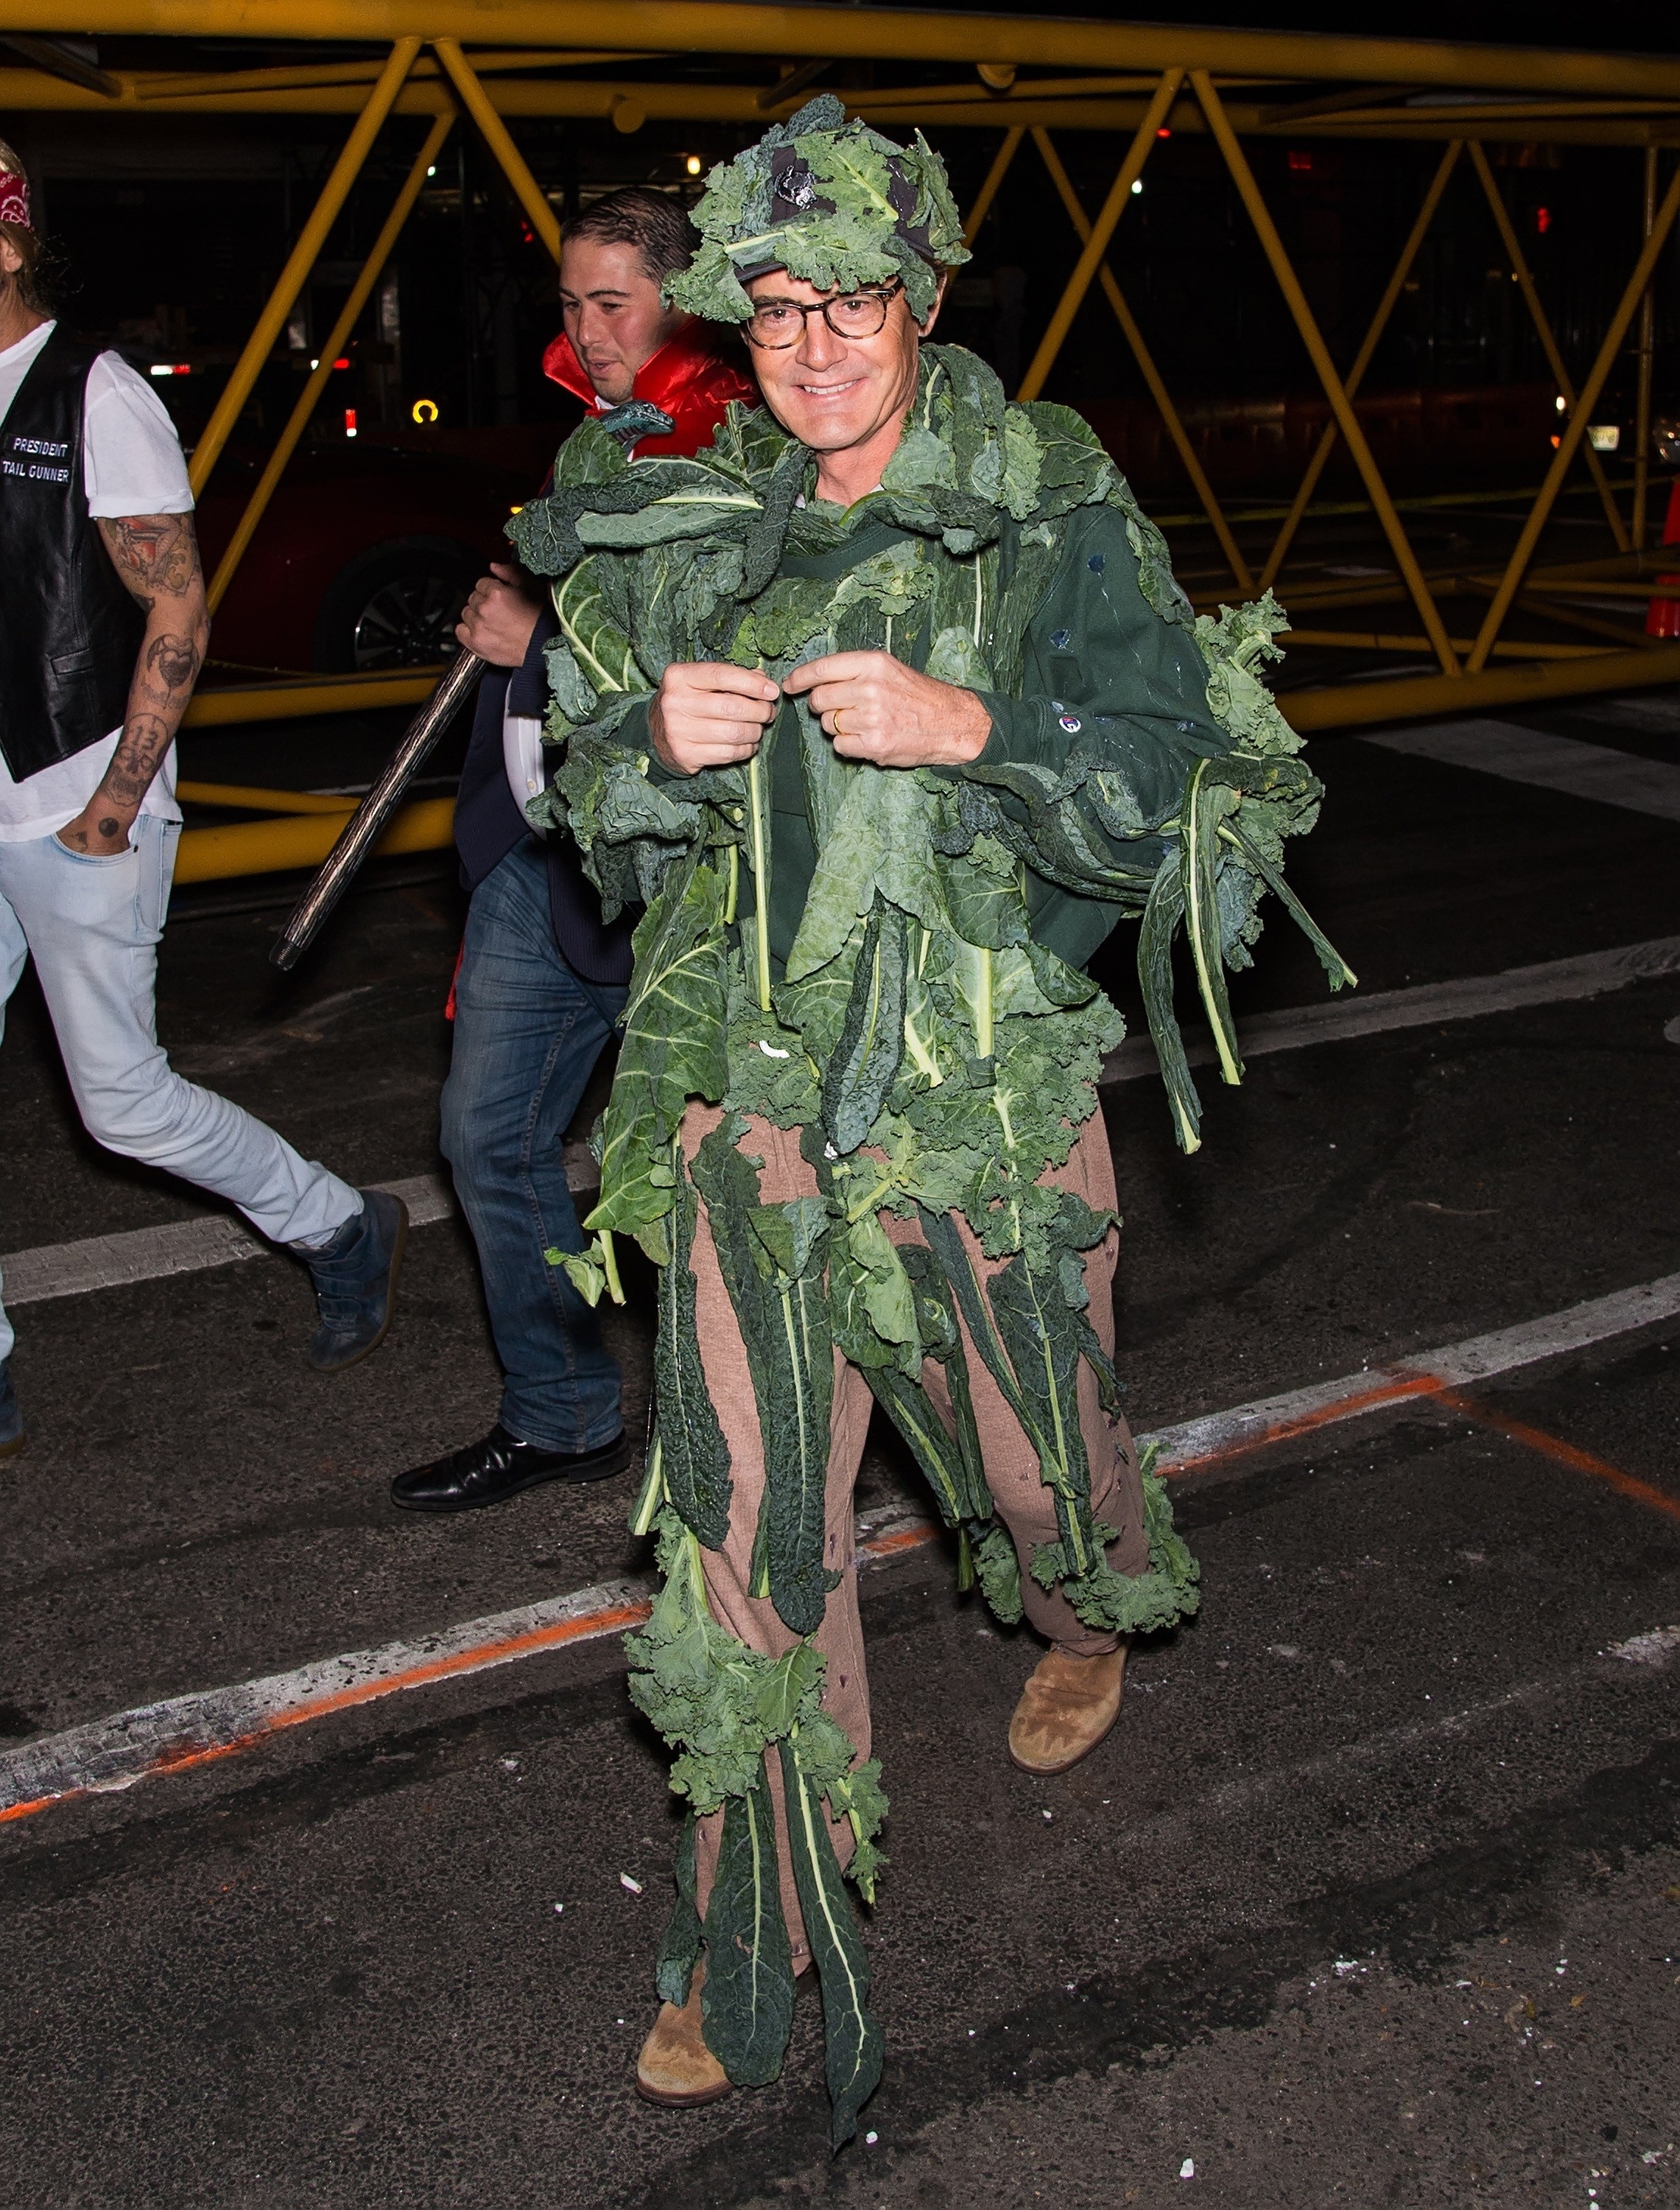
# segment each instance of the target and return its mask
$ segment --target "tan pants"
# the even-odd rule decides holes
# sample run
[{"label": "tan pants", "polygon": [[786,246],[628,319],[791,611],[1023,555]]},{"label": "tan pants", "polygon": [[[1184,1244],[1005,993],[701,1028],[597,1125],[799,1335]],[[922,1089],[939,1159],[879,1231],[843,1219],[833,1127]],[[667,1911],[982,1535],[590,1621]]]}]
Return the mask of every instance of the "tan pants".
[{"label": "tan pants", "polygon": [[[798,1642],[768,1601],[749,1595],[751,1555],[765,1476],[752,1377],[702,1200],[690,1259],[697,1286],[696,1325],[707,1384],[731,1453],[733,1488],[728,1541],[721,1552],[703,1551],[707,1594],[716,1619],[751,1648],[779,1657]],[[870,1751],[870,1718],[855,1564],[852,1498],[874,1400],[864,1374],[836,1353],[826,1513],[825,1565],[841,1573],[814,1641],[828,1659],[823,1705],[866,1760]],[[1081,1657],[1112,1650],[1117,1638],[1084,1626],[1060,1591],[1046,1592],[1029,1574],[1033,1549],[1058,1538],[1053,1501],[1041,1477],[1036,1454],[963,1327],[968,1376],[988,1484],[1021,1558],[1023,1601],[1029,1622],[1060,1649]],[[1141,1480],[1127,1427],[1101,1411],[1094,1374],[1082,1363],[1079,1377],[1081,1424],[1090,1468],[1093,1513],[1119,1531],[1107,1556],[1116,1570],[1135,1574],[1147,1564]],[[738,1146],[746,1156],[762,1158],[762,1202],[780,1203],[817,1193],[814,1171],[800,1156],[798,1134],[753,1119]],[[1044,1179],[1076,1192],[1095,1211],[1113,1210],[1117,1196],[1106,1132],[1099,1111],[1084,1126],[1066,1165]],[[1118,1250],[1116,1229],[1086,1256],[1091,1322],[1105,1350],[1113,1352],[1112,1283]],[[786,1845],[780,1759],[767,1760],[779,1834],[782,1897],[797,1970],[810,1961]],[[702,1916],[711,1891],[723,1822],[721,1812],[698,1822],[697,1893]],[[692,1104],[683,1124],[683,1142],[689,1158],[723,1118],[719,1108]],[[951,1425],[942,1367],[930,1361],[923,1370],[930,1398]],[[896,1244],[921,1242],[919,1226],[882,1214],[882,1225]],[[958,1223],[982,1282],[1004,1262],[985,1259],[966,1222]],[[852,1833],[845,1823],[830,1829],[841,1864],[850,1861]]]}]

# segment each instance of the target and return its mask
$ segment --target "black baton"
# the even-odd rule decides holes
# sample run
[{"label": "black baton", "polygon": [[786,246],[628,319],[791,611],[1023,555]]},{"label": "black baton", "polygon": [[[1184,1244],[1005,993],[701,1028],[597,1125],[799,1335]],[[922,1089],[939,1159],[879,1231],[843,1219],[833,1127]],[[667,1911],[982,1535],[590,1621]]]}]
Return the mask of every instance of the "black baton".
[{"label": "black baton", "polygon": [[463,650],[412,722],[394,752],[346,825],[271,951],[272,963],[282,969],[290,969],[315,938],[391,819],[417,771],[479,679],[486,663],[475,654]]}]

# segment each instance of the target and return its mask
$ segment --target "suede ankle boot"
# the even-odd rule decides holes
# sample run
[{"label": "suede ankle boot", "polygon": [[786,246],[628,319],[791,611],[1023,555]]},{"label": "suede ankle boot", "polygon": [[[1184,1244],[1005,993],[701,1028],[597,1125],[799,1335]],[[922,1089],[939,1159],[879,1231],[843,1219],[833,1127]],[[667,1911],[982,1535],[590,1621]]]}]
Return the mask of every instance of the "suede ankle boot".
[{"label": "suede ankle boot", "polygon": [[1054,1648],[1042,1659],[1026,1685],[1009,1729],[1009,1753],[1012,1761],[1023,1771],[1039,1776],[1057,1775],[1071,1768],[1100,1743],[1116,1723],[1121,1708],[1127,1644],[1111,1652],[1082,1658]]},{"label": "suede ankle boot", "polygon": [[648,2102],[667,2108],[693,2108],[720,2099],[732,2092],[732,2084],[723,2068],[703,2040],[701,2000],[706,1971],[703,1956],[695,1967],[687,2002],[680,2008],[665,2002],[640,2053],[635,2076],[636,2091]]}]

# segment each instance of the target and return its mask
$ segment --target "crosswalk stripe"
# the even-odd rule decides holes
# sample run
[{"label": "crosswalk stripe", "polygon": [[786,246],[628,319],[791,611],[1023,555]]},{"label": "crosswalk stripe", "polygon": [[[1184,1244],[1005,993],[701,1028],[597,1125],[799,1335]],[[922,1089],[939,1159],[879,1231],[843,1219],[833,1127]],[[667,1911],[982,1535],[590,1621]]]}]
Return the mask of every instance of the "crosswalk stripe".
[{"label": "crosswalk stripe", "polygon": [[[1245,1060],[1292,1049],[1603,995],[1633,984],[1680,973],[1680,935],[1497,972],[1385,992],[1358,993],[1237,1022],[1240,1050]],[[1101,1078],[1105,1085],[1154,1075],[1158,1062],[1147,1033],[1128,1038],[1106,1060]],[[1193,1033],[1186,1037],[1186,1054],[1192,1065],[1210,1064],[1215,1056],[1211,1042]]]},{"label": "crosswalk stripe", "polygon": [[[1244,1059],[1544,1005],[1585,999],[1680,972],[1680,935],[1506,970],[1387,992],[1358,993],[1237,1022],[1238,1039]],[[75,1241],[27,1248],[0,1256],[0,1290],[8,1307],[142,1283],[261,1256],[272,1248],[235,1220],[218,1215]],[[455,1214],[454,1193],[443,1176],[425,1175],[373,1185],[403,1198],[414,1226],[430,1225]],[[1105,1088],[1156,1075],[1157,1058],[1147,1033],[1129,1037],[1105,1061],[1099,1079]],[[586,1144],[573,1142],[564,1150],[569,1187],[581,1197],[599,1188],[599,1169]],[[1186,1054],[1192,1066],[1211,1063],[1213,1045],[1193,1031],[1186,1035]]]},{"label": "crosswalk stripe", "polygon": [[1680,765],[1649,759],[1587,741],[1540,732],[1495,719],[1473,718],[1361,734],[1358,741],[1655,817],[1680,821]]},{"label": "crosswalk stripe", "polygon": [[[274,1247],[232,1218],[215,1215],[108,1235],[25,1249],[0,1256],[0,1292],[7,1307],[118,1287],[271,1254]],[[452,1217],[457,1210],[451,1186],[443,1176],[428,1174],[370,1185],[400,1198],[408,1208],[411,1227],[426,1226]],[[585,1144],[571,1144],[566,1150],[568,1182],[579,1195],[599,1187],[599,1172]]]}]

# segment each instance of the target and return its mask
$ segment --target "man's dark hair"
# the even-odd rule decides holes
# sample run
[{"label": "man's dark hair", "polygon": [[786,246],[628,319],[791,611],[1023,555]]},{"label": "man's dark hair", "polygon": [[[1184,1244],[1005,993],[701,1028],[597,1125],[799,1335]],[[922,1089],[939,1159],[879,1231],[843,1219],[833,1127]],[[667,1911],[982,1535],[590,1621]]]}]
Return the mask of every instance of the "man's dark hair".
[{"label": "man's dark hair", "polygon": [[627,187],[610,192],[590,204],[565,225],[564,238],[590,238],[603,243],[623,243],[636,247],[649,280],[658,285],[669,275],[687,268],[701,241],[683,205],[674,197],[639,187]]}]

